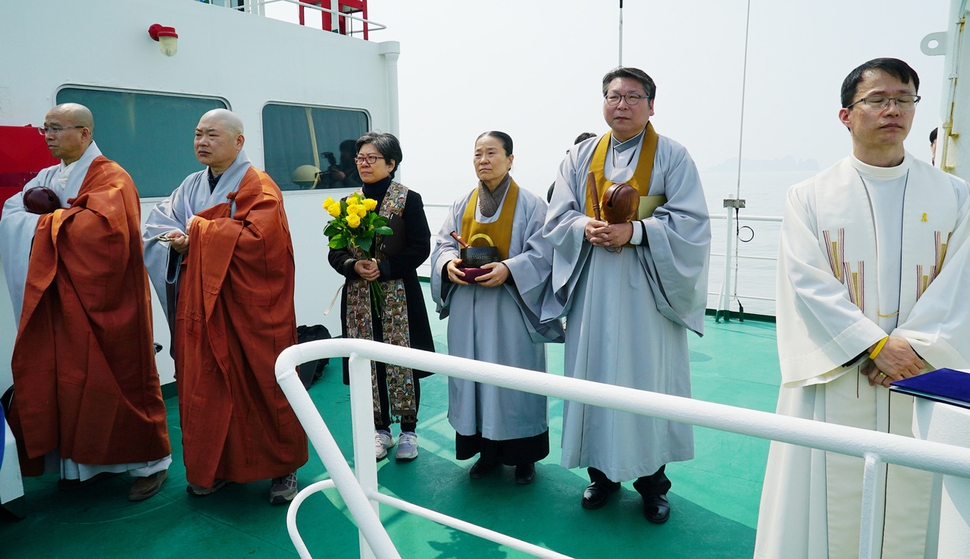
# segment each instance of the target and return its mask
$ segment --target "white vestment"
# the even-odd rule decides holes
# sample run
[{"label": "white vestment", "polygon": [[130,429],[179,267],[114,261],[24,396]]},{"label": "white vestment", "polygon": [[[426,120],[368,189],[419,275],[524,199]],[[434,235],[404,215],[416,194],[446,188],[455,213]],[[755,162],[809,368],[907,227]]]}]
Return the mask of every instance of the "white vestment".
[{"label": "white vestment", "polygon": [[[906,338],[930,369],[970,366],[970,280],[965,272],[970,262],[970,193],[965,182],[906,155],[902,164],[892,168],[871,167],[850,156],[829,169],[790,189],[780,239],[777,284],[777,332],[782,381],[776,413],[912,436],[913,398],[893,393],[880,386],[871,387],[860,372],[868,363],[867,348],[887,335]],[[771,443],[759,518],[755,557],[795,559],[858,557],[863,471],[862,459],[775,442]],[[884,559],[923,557],[926,545],[931,473],[890,465],[878,499],[884,514],[876,514],[875,529],[883,535],[875,555]]]},{"label": "white vestment", "polygon": [[[510,278],[501,286],[490,288],[477,285],[457,285],[445,280],[447,263],[460,256],[458,244],[450,235],[451,231],[461,232],[462,219],[474,190],[454,203],[439,232],[431,258],[431,291],[442,319],[450,316],[448,327],[448,354],[499,364],[546,372],[546,353],[544,343],[563,341],[563,330],[558,320],[540,324],[539,315],[543,298],[548,293],[553,249],[542,237],[541,230],[546,214],[546,202],[520,187],[513,216],[508,258],[503,261],[510,271]],[[538,395],[454,378],[449,378],[449,421],[459,435],[470,436],[480,433],[486,439],[497,441],[533,437],[548,431],[546,397]],[[509,198],[506,194],[492,217],[485,217],[476,206],[474,219],[482,224],[499,220]]]},{"label": "white vestment", "polygon": [[[666,196],[666,201],[649,217],[632,223],[643,234],[639,245],[612,252],[586,242],[586,177],[599,137],[576,145],[561,164],[543,233],[554,248],[552,287],[557,297],[544,303],[543,319],[566,315],[565,375],[577,378],[690,398],[690,376],[687,330],[702,334],[707,292],[710,231],[708,211],[696,166],[683,146],[663,136],[659,136],[649,187],[649,196]],[[566,401],[564,406],[562,466],[569,468],[593,467],[605,473],[610,480],[621,482],[654,474],[664,463],[693,459],[693,431],[689,425]],[[643,139],[632,157],[617,156],[612,146],[603,173],[610,181],[628,178],[636,168]]]}]

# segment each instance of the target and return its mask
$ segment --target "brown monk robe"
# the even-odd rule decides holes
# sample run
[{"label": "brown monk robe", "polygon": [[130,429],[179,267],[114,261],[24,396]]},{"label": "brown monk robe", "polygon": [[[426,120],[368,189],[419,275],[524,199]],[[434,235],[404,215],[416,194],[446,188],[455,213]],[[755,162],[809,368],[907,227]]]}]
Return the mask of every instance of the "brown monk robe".
[{"label": "brown monk robe", "polygon": [[236,202],[235,214],[229,201],[211,207],[195,215],[186,232],[193,242],[186,254],[180,280],[174,345],[187,481],[210,488],[216,479],[246,482],[283,476],[295,471],[308,460],[306,435],[275,380],[275,360],[284,348],[297,343],[294,298],[295,266],[288,225],[282,206],[282,194],[267,174],[250,166],[236,192],[228,196]]},{"label": "brown monk robe", "polygon": [[12,359],[15,393],[11,422],[28,462],[23,465],[24,475],[40,475],[43,471],[43,455],[59,448],[60,456],[79,463],[97,465],[148,462],[171,454],[165,414],[154,357],[148,277],[143,262],[140,235],[140,206],[136,189],[129,175],[115,163],[99,155],[94,159],[70,207],[40,216],[34,235],[18,335]]}]

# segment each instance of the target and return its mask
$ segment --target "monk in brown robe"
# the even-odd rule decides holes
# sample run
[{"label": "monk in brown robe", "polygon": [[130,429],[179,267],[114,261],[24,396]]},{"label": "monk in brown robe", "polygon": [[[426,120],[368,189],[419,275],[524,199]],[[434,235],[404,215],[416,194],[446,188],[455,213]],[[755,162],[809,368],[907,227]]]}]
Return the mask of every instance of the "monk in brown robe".
[{"label": "monk in brown robe", "polygon": [[195,155],[208,168],[188,176],[169,198],[155,206],[145,227],[146,264],[171,321],[174,313],[174,350],[188,493],[198,496],[211,494],[229,482],[245,482],[271,478],[270,503],[287,504],[297,492],[296,470],[307,461],[307,437],[277,384],[274,372],[276,358],[287,347],[297,343],[294,297],[295,264],[288,225],[279,188],[268,175],[252,166],[242,149],[244,142],[242,123],[235,114],[221,108],[204,114],[195,132]]},{"label": "monk in brown robe", "polygon": [[66,104],[54,108],[46,115],[43,132],[51,153],[63,163],[43,170],[23,189],[48,188],[52,207],[38,208],[31,203],[33,196],[16,195],[6,202],[0,226],[0,253],[19,327],[11,364],[15,391],[11,412],[11,425],[17,438],[25,475],[41,475],[46,454],[59,451],[62,490],[75,489],[102,478],[125,472],[136,478],[128,499],[141,501],[159,492],[171,460],[165,410],[155,364],[149,287],[140,241],[140,202],[134,183],[122,167],[102,156],[92,137],[94,125],[90,110],[80,105]]}]

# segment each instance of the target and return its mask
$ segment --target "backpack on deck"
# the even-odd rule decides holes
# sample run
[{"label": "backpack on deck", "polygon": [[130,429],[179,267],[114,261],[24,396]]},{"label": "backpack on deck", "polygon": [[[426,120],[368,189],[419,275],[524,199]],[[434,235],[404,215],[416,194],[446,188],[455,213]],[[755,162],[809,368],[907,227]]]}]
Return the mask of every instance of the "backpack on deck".
[{"label": "backpack on deck", "polygon": [[[322,378],[325,366],[329,363],[329,358],[326,358],[307,362],[301,365],[299,373],[300,378],[305,388],[309,389],[315,380]],[[331,335],[325,326],[317,324],[310,326],[302,325],[297,327],[298,343],[319,340],[331,339]]]}]

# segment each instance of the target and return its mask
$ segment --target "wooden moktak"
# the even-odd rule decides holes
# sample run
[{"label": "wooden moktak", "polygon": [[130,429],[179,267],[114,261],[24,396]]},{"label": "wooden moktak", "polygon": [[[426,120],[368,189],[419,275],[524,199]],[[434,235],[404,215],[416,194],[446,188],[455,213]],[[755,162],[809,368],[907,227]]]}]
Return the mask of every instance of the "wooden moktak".
[{"label": "wooden moktak", "polygon": [[29,189],[23,193],[23,202],[25,210],[32,213],[41,215],[51,213],[55,210],[61,208],[60,200],[57,195],[51,189],[44,187],[38,186]]},{"label": "wooden moktak", "polygon": [[587,185],[591,192],[594,216],[598,220],[604,220],[610,224],[626,223],[635,218],[639,209],[640,195],[637,189],[626,183],[617,183],[610,186],[600,200],[593,172],[589,172],[587,178]]}]

